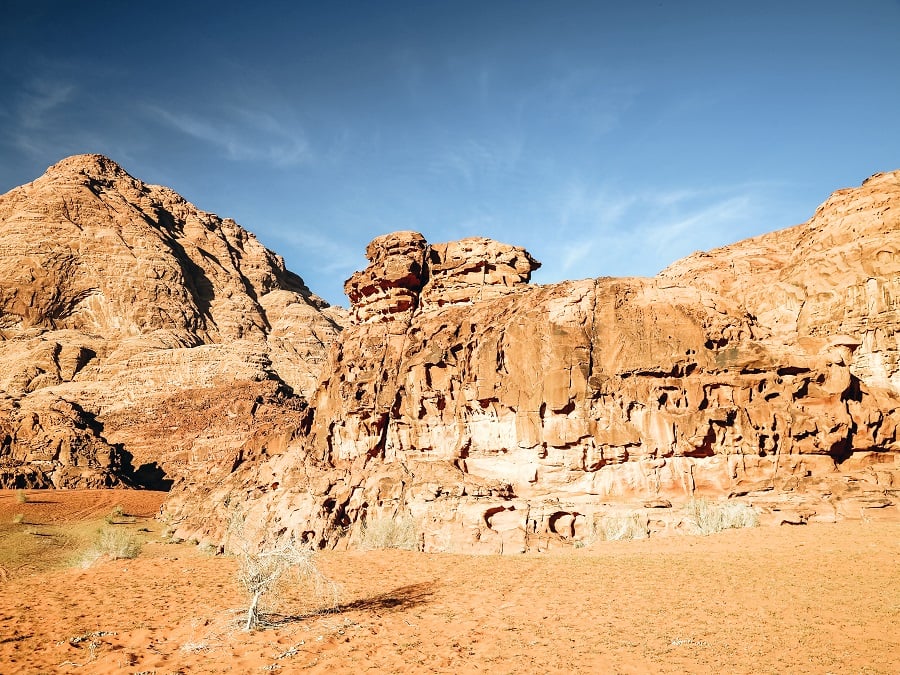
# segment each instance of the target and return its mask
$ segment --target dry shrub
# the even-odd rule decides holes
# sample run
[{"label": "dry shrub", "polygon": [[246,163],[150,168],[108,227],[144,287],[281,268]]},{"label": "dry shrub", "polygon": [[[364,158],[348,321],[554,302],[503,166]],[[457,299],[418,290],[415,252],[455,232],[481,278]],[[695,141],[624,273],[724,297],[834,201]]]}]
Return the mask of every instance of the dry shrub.
[{"label": "dry shrub", "polygon": [[361,549],[392,549],[419,550],[419,538],[417,525],[414,518],[410,515],[399,514],[394,517],[386,517],[370,518],[365,521],[361,529]]},{"label": "dry shrub", "polygon": [[309,585],[313,596],[321,601],[326,602],[329,609],[337,604],[337,587],[318,569],[315,552],[312,548],[289,541],[276,547],[255,552],[244,552],[239,555],[238,580],[250,597],[244,628],[249,630],[265,623],[265,613],[260,611],[260,601],[264,595],[276,591],[286,575],[292,575],[298,583]]},{"label": "dry shrub", "polygon": [[26,494],[24,490],[19,489],[15,491],[15,498],[17,503],[22,504],[27,503],[28,499],[28,495]]},{"label": "dry shrub", "polygon": [[135,518],[126,513],[121,505],[116,505],[105,517],[105,522],[110,525],[127,523],[130,524],[137,522]]},{"label": "dry shrub", "polygon": [[688,521],[698,534],[707,535],[730,529],[756,527],[759,523],[758,513],[750,506],[740,503],[714,503],[702,498],[691,500],[686,507]]},{"label": "dry shrub", "polygon": [[616,541],[648,538],[648,529],[646,517],[637,511],[629,514],[614,514],[602,516],[594,522],[591,538],[596,541]]},{"label": "dry shrub", "polygon": [[105,557],[112,560],[121,559],[132,559],[137,557],[141,550],[141,542],[126,530],[105,527],[98,530],[96,540],[80,554],[77,561],[79,565],[84,568],[90,567],[98,560]]},{"label": "dry shrub", "polygon": [[251,538],[247,536],[243,518],[236,516],[229,526],[229,544],[239,563],[237,579],[250,597],[243,628],[249,630],[267,624],[267,612],[261,609],[261,601],[268,595],[278,599],[280,588],[292,578],[296,584],[304,585],[322,610],[334,608],[339,603],[339,587],[322,573],[317,566],[316,553],[311,544],[299,544],[290,539],[269,547],[261,547],[250,544]]}]

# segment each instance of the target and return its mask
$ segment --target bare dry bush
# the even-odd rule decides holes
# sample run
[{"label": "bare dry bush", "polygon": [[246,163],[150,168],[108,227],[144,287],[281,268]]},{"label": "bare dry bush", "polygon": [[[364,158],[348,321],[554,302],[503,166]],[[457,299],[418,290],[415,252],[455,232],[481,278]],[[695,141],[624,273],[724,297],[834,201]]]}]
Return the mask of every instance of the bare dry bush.
[{"label": "bare dry bush", "polygon": [[740,503],[716,503],[703,499],[694,499],[686,505],[687,519],[698,534],[707,535],[723,531],[729,529],[755,527],[759,524],[759,517],[757,512],[750,506]]},{"label": "bare dry bush", "polygon": [[360,546],[364,549],[388,549],[419,550],[418,528],[414,519],[411,515],[398,514],[393,517],[381,517],[367,519],[361,529],[361,539]]},{"label": "bare dry bush", "polygon": [[307,590],[322,609],[331,609],[339,603],[339,587],[322,573],[317,566],[316,551],[309,544],[299,544],[292,539],[267,547],[252,545],[246,531],[243,519],[236,516],[229,528],[229,544],[239,563],[237,579],[249,596],[249,601],[244,622],[244,629],[248,631],[266,624],[267,612],[261,609],[261,601],[267,596],[278,596],[281,585],[293,579],[295,583],[306,586]]}]

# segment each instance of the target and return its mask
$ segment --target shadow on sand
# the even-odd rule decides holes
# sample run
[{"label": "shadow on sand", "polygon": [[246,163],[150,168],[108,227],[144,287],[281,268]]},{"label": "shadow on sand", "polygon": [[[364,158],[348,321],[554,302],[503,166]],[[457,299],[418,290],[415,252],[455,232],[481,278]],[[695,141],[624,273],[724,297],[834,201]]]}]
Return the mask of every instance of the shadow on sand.
[{"label": "shadow on sand", "polygon": [[271,626],[278,626],[300,621],[316,616],[332,615],[355,611],[375,612],[382,611],[401,611],[427,603],[432,595],[436,584],[432,582],[425,582],[405,586],[377,595],[298,615],[289,615],[269,614],[265,615],[264,624]]}]

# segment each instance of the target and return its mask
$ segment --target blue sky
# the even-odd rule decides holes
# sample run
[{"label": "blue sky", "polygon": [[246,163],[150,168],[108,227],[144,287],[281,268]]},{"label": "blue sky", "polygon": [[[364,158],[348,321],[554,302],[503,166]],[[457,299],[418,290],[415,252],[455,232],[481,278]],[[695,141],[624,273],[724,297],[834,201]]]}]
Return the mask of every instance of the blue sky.
[{"label": "blue sky", "polygon": [[544,264],[535,282],[612,275],[651,275],[684,255],[804,221],[833,190],[858,184],[872,173],[900,168],[900,2],[893,0],[846,2],[437,2],[61,2],[6,0],[0,31],[0,193],[34,178],[63,156],[85,152],[106,153],[137,178],[171,187],[202,209],[233,218],[279,253],[313,290],[335,304],[346,304],[341,285],[352,272],[365,266],[364,247],[372,237],[394,230],[415,229],[435,243],[480,234],[525,247]]}]

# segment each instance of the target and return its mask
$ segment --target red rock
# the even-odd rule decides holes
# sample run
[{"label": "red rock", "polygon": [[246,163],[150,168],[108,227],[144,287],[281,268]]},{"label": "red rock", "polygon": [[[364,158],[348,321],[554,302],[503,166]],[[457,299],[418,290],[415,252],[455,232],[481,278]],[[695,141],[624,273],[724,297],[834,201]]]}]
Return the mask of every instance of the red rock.
[{"label": "red rock", "polygon": [[[127,465],[163,464],[174,479],[179,477],[167,458],[186,443],[202,446],[203,441],[159,428],[152,435],[144,424],[146,411],[183,392],[228,387],[232,395],[243,396],[251,382],[276,381],[303,396],[312,392],[329,343],[336,337],[342,314],[311,293],[299,277],[286,270],[282,260],[234,222],[199,210],[167,188],[143,184],[106,157],[83,154],[62,160],[33,182],[0,196],[0,358],[4,365],[0,389],[0,428],[7,428],[0,452],[5,473],[1,485],[52,483],[59,487],[92,487],[129,482]],[[241,436],[228,429],[227,419],[209,419],[201,408],[193,412],[221,448],[242,446],[251,433]],[[265,386],[248,399],[272,392]],[[193,469],[205,472],[203,462]],[[171,413],[162,406],[161,417]]]},{"label": "red rock", "polygon": [[751,503],[768,523],[895,516],[899,509],[897,283],[900,278],[900,172],[873,177],[859,189],[836,192],[808,223],[681,260],[654,278],[596,279],[542,286],[527,285],[537,262],[524,249],[480,238],[430,245],[415,231],[383,235],[366,247],[368,266],[348,279],[349,317],[319,300],[269,252],[236,224],[197,210],[168,189],[141,184],[104,157],[66,159],[37,181],[0,197],[0,354],[6,367],[0,378],[0,479],[6,484],[109,484],[157,464],[176,482],[164,510],[179,537],[227,543],[227,522],[237,510],[260,541],[291,536],[323,546],[355,545],[367,520],[397,517],[416,521],[416,545],[434,551],[517,552],[584,542],[604,518],[632,522],[643,534],[686,531],[684,503],[697,496]]},{"label": "red rock", "polygon": [[[614,504],[644,510],[697,497],[739,497],[766,514],[778,509],[802,514],[802,520],[858,516],[877,507],[897,511],[895,496],[883,488],[862,502],[840,485],[845,475],[862,467],[884,485],[900,476],[897,454],[897,393],[891,381],[857,365],[855,354],[867,349],[849,321],[834,323],[829,331],[797,329],[804,324],[768,293],[772,279],[798,278],[799,249],[825,260],[834,237],[827,226],[835,216],[825,208],[807,225],[690,258],[652,279],[601,279],[534,287],[524,285],[536,263],[524,250],[482,239],[428,246],[420,236],[409,232],[379,237],[366,249],[371,265],[347,282],[355,321],[334,345],[304,426],[283,454],[206,493],[173,497],[186,531],[215,517],[210,508],[193,515],[196,505],[238,500],[270,532],[275,523],[329,546],[351,542],[362,520],[410,514],[418,521],[425,550],[514,551],[551,546],[584,536],[591,524]],[[897,249],[898,222],[874,218],[854,234]],[[729,265],[737,250],[761,257],[753,288],[747,288]],[[847,279],[835,270],[815,279],[815,293],[842,292]],[[279,478],[278,498],[250,492],[256,472]],[[674,508],[658,518],[645,520],[649,529],[676,529],[684,511]],[[841,264],[882,275],[871,260],[848,259]],[[864,316],[867,308],[854,306],[847,316]],[[894,259],[882,255],[889,277]],[[806,293],[797,280],[791,294]],[[869,304],[882,321],[883,307]]]}]

